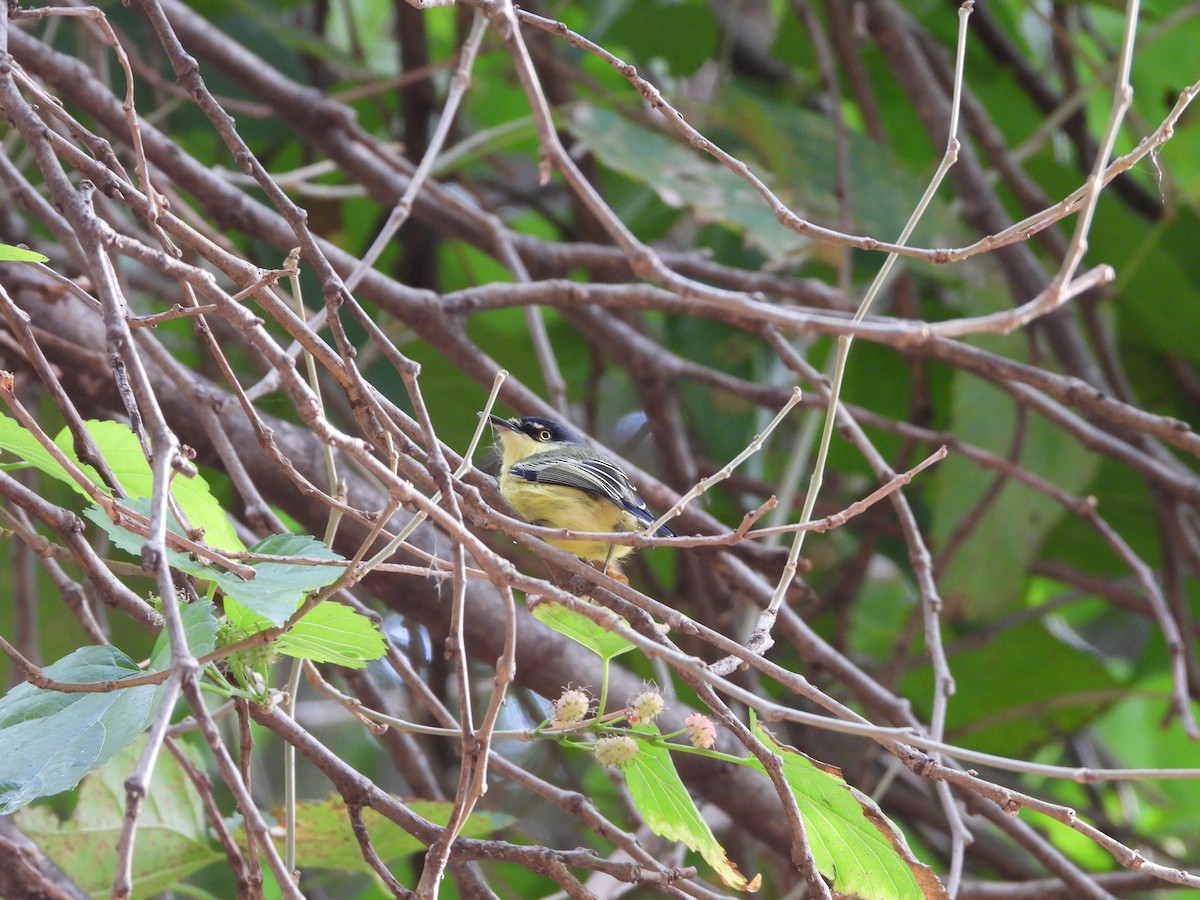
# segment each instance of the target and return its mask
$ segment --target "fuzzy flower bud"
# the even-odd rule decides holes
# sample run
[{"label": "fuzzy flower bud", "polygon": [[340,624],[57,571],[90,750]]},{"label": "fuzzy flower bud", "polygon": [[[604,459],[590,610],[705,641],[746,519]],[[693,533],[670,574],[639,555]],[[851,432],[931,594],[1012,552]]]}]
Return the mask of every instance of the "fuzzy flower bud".
[{"label": "fuzzy flower bud", "polygon": [[597,739],[594,745],[594,750],[597,761],[604,766],[622,766],[634,758],[638,752],[638,743],[635,739],[628,736],[605,736]]},{"label": "fuzzy flower bud", "polygon": [[590,706],[590,699],[586,693],[577,689],[567,689],[552,705],[551,726],[556,729],[564,729],[569,728],[579,722],[586,716]]},{"label": "fuzzy flower bud", "polygon": [[691,743],[698,749],[709,749],[715,744],[716,734],[716,729],[710,718],[699,713],[691,713],[685,718],[684,722],[688,732]]},{"label": "fuzzy flower bud", "polygon": [[637,695],[628,705],[628,719],[630,723],[635,725],[652,723],[656,717],[662,713],[665,707],[663,697],[658,691],[648,690]]}]

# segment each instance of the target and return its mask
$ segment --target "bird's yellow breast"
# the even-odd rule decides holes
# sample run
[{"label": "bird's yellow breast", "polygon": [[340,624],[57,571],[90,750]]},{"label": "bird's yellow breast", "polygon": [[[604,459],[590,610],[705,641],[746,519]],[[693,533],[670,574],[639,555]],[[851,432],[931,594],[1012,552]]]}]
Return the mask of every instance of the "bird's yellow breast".
[{"label": "bird's yellow breast", "polygon": [[[531,524],[582,532],[618,532],[635,530],[640,526],[636,518],[612,502],[571,487],[533,483],[512,475],[507,466],[503,470],[499,483],[501,493],[525,520]],[[614,561],[629,555],[634,548],[627,545],[614,545],[602,541],[547,539],[548,543],[585,559],[603,561],[609,558],[610,549]]]}]

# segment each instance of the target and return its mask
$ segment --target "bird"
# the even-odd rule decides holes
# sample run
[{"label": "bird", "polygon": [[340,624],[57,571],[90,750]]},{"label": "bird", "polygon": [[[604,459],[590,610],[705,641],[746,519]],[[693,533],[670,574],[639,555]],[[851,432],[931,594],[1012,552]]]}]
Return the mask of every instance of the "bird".
[{"label": "bird", "polygon": [[[643,530],[656,520],[619,464],[591,448],[581,433],[560,422],[540,416],[505,418],[489,413],[488,420],[497,433],[502,456],[499,483],[500,492],[521,516],[531,524],[580,532],[626,532]],[[611,565],[632,553],[635,548],[599,540],[548,538],[548,543],[589,561],[603,563],[603,571],[617,572]],[[676,534],[663,524],[655,532],[656,537],[672,537]]]}]

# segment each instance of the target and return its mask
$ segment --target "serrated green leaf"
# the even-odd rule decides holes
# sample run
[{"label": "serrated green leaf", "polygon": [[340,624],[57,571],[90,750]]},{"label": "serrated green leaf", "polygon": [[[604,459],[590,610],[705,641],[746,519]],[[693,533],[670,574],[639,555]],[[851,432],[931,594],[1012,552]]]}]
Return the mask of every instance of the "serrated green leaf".
[{"label": "serrated green leaf", "polygon": [[[127,426],[117,422],[90,420],[84,423],[95,444],[129,497],[150,497],[154,491],[152,475],[136,437]],[[193,526],[204,529],[204,542],[221,549],[238,551],[245,549],[228,518],[203,479],[198,475],[192,478],[176,477],[172,482],[172,494]],[[10,417],[0,415],[0,448],[16,455],[25,463],[60,481],[82,496],[88,496],[84,490],[34,437],[31,433]],[[111,493],[94,468],[78,461],[71,432],[64,428],[53,441],[69,460],[78,465],[86,477],[106,493]],[[140,545],[131,553],[140,553]]]},{"label": "serrated green leaf", "polygon": [[531,609],[532,614],[537,620],[591,650],[606,660],[610,660],[633,649],[635,646],[619,635],[608,631],[585,616],[552,602],[540,602]]},{"label": "serrated green leaf", "polygon": [[[115,879],[116,845],[124,826],[125,781],[136,765],[144,743],[140,739],[119,752],[103,766],[83,778],[74,810],[68,818],[61,820],[47,804],[28,807],[16,813],[16,824],[53,860],[76,885],[93,896],[107,896]],[[203,801],[197,789],[170,752],[160,753],[138,820],[138,829],[133,862],[134,898],[148,898],[160,894],[191,873],[224,857],[208,832]]]},{"label": "serrated green leaf", "polygon": [[[761,875],[749,882],[729,859],[696,806],[683,783],[665,746],[639,742],[639,752],[623,768],[630,795],[647,826],[657,834],[669,840],[679,841],[700,854],[726,886],[743,891],[757,891]],[[660,735],[656,726],[639,726],[636,730],[645,734]]]},{"label": "serrated green leaf", "polygon": [[[901,833],[886,818],[872,800],[846,783],[837,769],[819,764],[793,748],[779,744],[756,720],[750,724],[756,737],[782,758],[785,777],[792,790],[805,825],[805,832],[818,869],[838,895],[871,900],[946,900],[948,893],[930,868],[915,858]],[[758,759],[749,759],[747,764],[763,772]]]},{"label": "serrated green leaf", "polygon": [[36,262],[49,262],[49,257],[35,251],[17,247],[8,244],[0,243],[0,262],[7,261]]},{"label": "serrated green leaf", "polygon": [[[282,625],[298,608],[308,593],[333,583],[344,571],[343,567],[332,565],[305,565],[294,563],[261,562],[254,565],[255,577],[252,581],[245,581],[235,574],[226,571],[217,574],[214,579],[229,598],[264,617],[274,625]],[[273,535],[256,544],[248,552],[268,555],[295,556],[316,560],[343,561],[343,557],[313,537],[305,535]]]},{"label": "serrated green leaf", "polygon": [[[140,557],[146,538],[113,522],[100,507],[93,505],[83,509],[82,514],[107,533],[114,546],[136,557]],[[206,581],[217,581],[224,571],[191,554],[167,549],[165,554],[169,567]],[[149,518],[151,511],[151,501],[143,497],[122,500],[123,505]],[[185,536],[184,529],[169,510],[167,516],[167,530],[176,535]]]},{"label": "serrated green leaf", "polygon": [[[32,466],[42,472],[64,483],[80,494],[86,496],[83,490],[30,432],[9,416],[0,414],[0,448],[17,456],[26,465]],[[95,483],[100,484],[99,474],[92,467],[79,464],[84,473]],[[73,448],[66,451],[68,458],[79,463]]]},{"label": "serrated green leaf", "polygon": [[[138,439],[128,427],[119,422],[90,420],[84,423],[97,447],[130,498],[151,497],[153,493],[153,476]],[[213,497],[206,481],[197,475],[190,478],[179,476],[172,479],[171,492],[192,527],[203,529],[203,541],[213,547],[231,551],[242,551],[244,546],[218,501]],[[55,443],[74,460],[73,438],[69,430],[63,429],[55,439]],[[94,482],[102,486],[97,476]]]},{"label": "serrated green leaf", "polygon": [[[99,506],[93,504],[82,511],[83,515],[107,533],[113,544],[118,548],[136,557],[140,555],[147,538],[113,522]],[[189,554],[167,549],[166,554],[170,566],[206,580],[212,580],[210,575],[205,573],[212,567]],[[151,500],[142,497],[123,500],[122,504],[128,508],[149,518],[151,511]],[[176,535],[185,536],[184,529],[169,510],[167,516],[167,530]]]},{"label": "serrated green leaf", "polygon": [[[0,699],[0,755],[0,815],[11,813],[37,797],[49,796],[74,787],[86,773],[107,761],[137,738],[153,715],[161,687],[148,685],[99,693],[63,693],[21,684]],[[114,646],[85,646],[43,669],[46,675],[58,681],[94,683],[128,678],[142,673],[135,663]]]},{"label": "serrated green leaf", "polygon": [[[261,616],[275,626],[282,625],[299,607],[307,593],[333,583],[342,573],[344,568],[334,565],[305,565],[297,563],[262,562],[252,565],[256,577],[247,581],[234,572],[206,562],[189,554],[168,550],[167,559],[170,566],[204,581],[215,583],[228,598]],[[344,558],[313,537],[302,535],[272,535],[257,544],[247,552],[276,556],[298,556],[316,560],[340,561]],[[107,532],[116,546],[134,555],[139,554],[145,539],[113,523],[97,506],[84,509],[84,515]],[[149,501],[139,498],[125,502],[128,507],[144,514],[149,514]],[[177,534],[182,534],[179,523],[169,516],[168,529]]]},{"label": "serrated green leaf", "polygon": [[[369,662],[382,656],[387,651],[383,636],[375,623],[351,608],[334,601],[326,601],[313,608],[289,631],[278,638],[272,645],[272,649],[283,655],[352,668],[362,668]],[[271,623],[235,602],[226,601],[226,615],[234,625],[249,635],[270,627]]]}]

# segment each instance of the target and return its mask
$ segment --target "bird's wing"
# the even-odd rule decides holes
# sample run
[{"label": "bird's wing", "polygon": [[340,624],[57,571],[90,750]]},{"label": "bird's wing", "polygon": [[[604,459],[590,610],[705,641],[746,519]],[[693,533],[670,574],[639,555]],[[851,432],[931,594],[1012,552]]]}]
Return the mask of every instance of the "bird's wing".
[{"label": "bird's wing", "polygon": [[[625,474],[615,463],[600,457],[581,460],[576,457],[551,450],[524,458],[510,468],[510,474],[530,482],[570,487],[604,499],[624,509],[644,524],[651,524],[655,518]],[[656,533],[660,536],[675,536],[669,529],[663,526]]]}]

